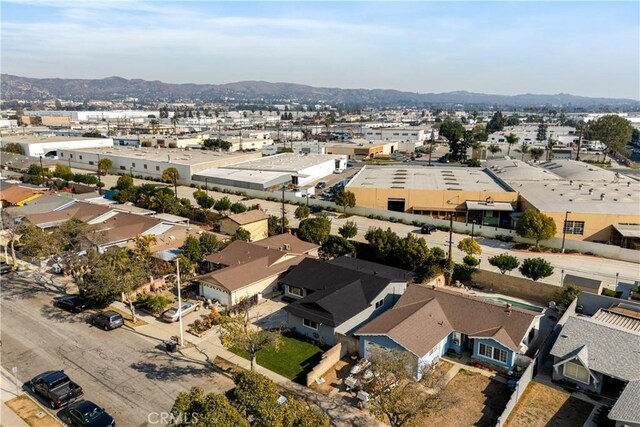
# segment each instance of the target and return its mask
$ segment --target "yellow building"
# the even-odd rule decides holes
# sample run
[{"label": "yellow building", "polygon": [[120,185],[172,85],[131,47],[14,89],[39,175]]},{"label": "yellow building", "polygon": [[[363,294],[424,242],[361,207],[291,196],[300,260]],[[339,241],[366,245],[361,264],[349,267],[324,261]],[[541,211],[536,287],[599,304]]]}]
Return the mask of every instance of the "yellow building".
[{"label": "yellow building", "polygon": [[230,215],[222,219],[220,225],[220,231],[229,235],[234,235],[239,228],[243,228],[249,232],[251,236],[251,241],[254,241],[264,239],[268,237],[268,217],[260,208],[242,213]]},{"label": "yellow building", "polygon": [[356,195],[356,205],[369,208],[427,215],[436,218],[448,218],[449,214],[454,213],[454,220],[467,222],[473,220],[483,224],[507,227],[511,226],[511,214],[514,210],[518,195],[515,191],[507,190],[489,175],[479,168],[404,166],[365,166],[351,181],[345,188]]}]

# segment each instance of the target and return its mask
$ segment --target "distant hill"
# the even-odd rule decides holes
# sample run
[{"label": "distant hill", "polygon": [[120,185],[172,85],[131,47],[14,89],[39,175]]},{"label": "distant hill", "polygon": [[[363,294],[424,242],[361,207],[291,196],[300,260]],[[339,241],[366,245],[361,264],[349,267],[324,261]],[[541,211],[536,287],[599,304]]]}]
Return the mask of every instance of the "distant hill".
[{"label": "distant hill", "polygon": [[53,99],[76,100],[120,100],[126,97],[134,97],[144,101],[166,101],[189,100],[218,101],[230,98],[240,101],[261,103],[282,100],[296,100],[303,103],[325,102],[331,104],[394,105],[501,105],[524,106],[528,105],[585,106],[606,105],[618,107],[628,105],[638,107],[640,101],[628,99],[598,98],[584,97],[567,94],[544,95],[526,94],[509,96],[485,94],[460,91],[441,93],[416,93],[385,89],[347,89],[318,87],[289,83],[273,83],[261,81],[246,81],[216,85],[210,84],[174,84],[136,79],[126,79],[119,77],[112,77],[101,79],[66,79],[52,78],[40,79],[1,74],[1,91],[3,100],[38,100]]}]

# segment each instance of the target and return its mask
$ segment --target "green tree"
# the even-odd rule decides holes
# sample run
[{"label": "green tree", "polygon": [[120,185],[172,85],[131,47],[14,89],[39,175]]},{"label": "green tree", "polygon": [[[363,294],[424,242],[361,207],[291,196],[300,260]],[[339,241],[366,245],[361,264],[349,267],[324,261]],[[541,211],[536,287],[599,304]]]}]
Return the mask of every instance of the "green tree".
[{"label": "green tree", "polygon": [[498,132],[503,130],[506,123],[506,121],[503,115],[500,111],[496,111],[488,123],[486,129],[488,133]]},{"label": "green tree", "polygon": [[517,221],[515,228],[517,234],[522,237],[535,240],[536,242],[536,248],[539,248],[539,242],[554,237],[557,231],[555,222],[552,218],[540,212],[534,210],[528,209],[523,214]]},{"label": "green tree", "polygon": [[233,240],[238,240],[247,242],[251,241],[251,233],[247,230],[241,227],[239,227],[236,231],[233,237]]},{"label": "green tree", "polygon": [[356,222],[352,221],[347,221],[344,225],[340,227],[338,231],[340,235],[346,239],[350,239],[356,236],[358,231],[358,227]]},{"label": "green tree", "polygon": [[102,175],[105,175],[112,168],[113,164],[110,158],[103,158],[98,161],[97,169],[98,167],[98,173]]},{"label": "green tree", "polygon": [[544,149],[536,147],[529,149],[529,153],[532,158],[536,161],[537,161],[541,158],[544,153]]},{"label": "green tree", "polygon": [[173,184],[174,188],[174,193],[177,198],[177,182],[180,178],[180,175],[177,169],[173,167],[171,167],[163,170],[162,175],[162,180],[169,183]]},{"label": "green tree", "polygon": [[98,308],[104,308],[120,297],[122,289],[122,285],[119,277],[115,274],[113,269],[104,262],[100,262],[92,267],[85,273],[77,276],[76,282],[80,291],[80,294],[84,296],[91,306]]},{"label": "green tree", "polygon": [[[274,215],[269,215],[268,220],[268,232],[269,236],[277,235],[281,233],[282,218]],[[284,220],[284,228],[287,229],[289,222],[285,215]]]},{"label": "green tree", "polygon": [[609,153],[625,151],[625,147],[631,140],[633,132],[633,128],[628,120],[617,115],[605,115],[598,119],[589,126],[589,132],[593,140],[598,140],[606,146]]},{"label": "green tree", "polygon": [[563,292],[558,301],[561,304],[568,306],[570,305],[572,301],[576,299],[581,291],[580,290],[579,288],[574,285],[569,285]]},{"label": "green tree", "polygon": [[231,212],[235,214],[242,213],[247,211],[247,207],[244,204],[237,202],[231,204],[230,208],[229,208]]},{"label": "green tree", "polygon": [[320,215],[314,218],[308,218],[300,222],[297,234],[300,239],[321,245],[326,242],[330,234],[331,228],[331,222],[325,215]]},{"label": "green tree", "polygon": [[24,151],[22,147],[19,143],[8,143],[2,145],[2,150],[3,152],[12,153],[23,155],[24,155]]},{"label": "green tree", "polygon": [[214,207],[218,212],[222,213],[230,210],[232,203],[230,199],[226,196],[225,196],[216,201]]},{"label": "green tree", "polygon": [[130,175],[122,175],[117,180],[115,188],[120,191],[124,191],[133,189],[135,187],[133,179]]},{"label": "green tree", "polygon": [[554,269],[550,263],[542,258],[529,258],[525,259],[519,269],[522,275],[535,281],[550,276],[553,272]]},{"label": "green tree", "polygon": [[132,253],[135,260],[142,266],[149,270],[152,259],[152,246],[156,244],[157,240],[155,236],[150,234],[144,235],[139,234],[133,239],[134,244],[134,248],[132,249]]},{"label": "green tree", "polygon": [[74,176],[74,174],[68,166],[58,164],[55,169],[53,173],[53,176],[68,181],[72,180]]},{"label": "green tree", "polygon": [[399,265],[412,271],[416,270],[419,267],[429,259],[430,252],[424,239],[409,232],[406,237],[399,239],[395,248],[392,253],[393,253]]},{"label": "green tree", "polygon": [[530,144],[523,142],[519,149],[516,151],[518,151],[522,154],[521,159],[523,162],[524,160],[524,158],[527,153],[530,152],[531,148]]},{"label": "green tree", "polygon": [[512,146],[518,143],[519,139],[519,138],[516,134],[512,133],[511,133],[505,137],[508,145],[508,149],[507,156],[511,155],[510,154],[510,151]]},{"label": "green tree", "polygon": [[516,126],[520,125],[520,120],[517,116],[513,115],[506,118],[506,126]]},{"label": "green tree", "polygon": [[468,255],[479,255],[482,253],[482,249],[475,239],[470,237],[462,239],[457,246],[459,250],[460,250]]},{"label": "green tree", "polygon": [[355,194],[349,191],[345,190],[340,190],[335,194],[334,201],[337,205],[343,207],[343,213],[347,214],[346,213],[347,208],[351,208],[355,207],[356,203],[356,199]]},{"label": "green tree", "polygon": [[441,125],[439,131],[439,135],[445,138],[450,142],[456,142],[460,140],[464,137],[464,132],[465,130],[462,124],[453,122],[449,117]]},{"label": "green tree", "polygon": [[205,394],[204,390],[199,387],[193,387],[187,392],[181,392],[177,397],[172,407],[171,412],[175,420],[172,425],[178,427],[207,427],[211,426],[222,427],[250,427],[248,422],[229,401],[224,394],[212,393]]},{"label": "green tree", "polygon": [[20,252],[27,256],[40,258],[49,256],[60,251],[60,248],[51,236],[40,228],[31,224],[26,224],[18,227],[17,232],[19,236],[17,247]]},{"label": "green tree", "polygon": [[261,349],[272,349],[276,350],[280,347],[281,337],[279,331],[271,331],[262,329],[252,324],[248,306],[244,306],[237,314],[226,319],[222,322],[221,327],[220,339],[222,344],[226,347],[242,350],[249,355],[250,361],[251,371],[255,371],[257,354]]},{"label": "green tree", "polygon": [[283,409],[282,405],[278,402],[279,394],[280,394],[276,385],[266,377],[256,372],[243,370],[237,370],[234,375],[234,379],[235,387],[233,391],[234,399],[238,408],[247,418],[251,417],[253,420],[253,426],[260,427],[269,427],[282,425]]},{"label": "green tree", "polygon": [[304,205],[302,205],[297,207],[294,213],[295,218],[299,220],[302,220],[308,218],[310,214],[310,210],[308,206]]},{"label": "green tree", "polygon": [[56,246],[62,251],[68,251],[76,253],[82,250],[87,242],[87,235],[89,231],[87,224],[79,219],[74,217],[59,226],[51,235],[51,239],[56,242]]},{"label": "green tree", "polygon": [[329,419],[318,409],[310,406],[309,404],[300,398],[290,395],[284,405],[283,414],[283,427],[330,427]]},{"label": "green tree", "polygon": [[216,236],[212,233],[205,232],[200,235],[199,240],[200,245],[203,255],[207,255],[218,252],[221,246],[221,242],[216,238]]},{"label": "green tree", "polygon": [[182,254],[189,260],[193,263],[197,263],[202,259],[203,251],[198,238],[194,236],[188,236],[184,243],[180,248]]},{"label": "green tree", "polygon": [[205,191],[200,190],[196,190],[193,194],[194,198],[199,206],[204,209],[209,209],[215,206],[216,200],[210,196],[207,195]]},{"label": "green tree", "polygon": [[492,158],[494,157],[496,153],[502,152],[501,148],[497,145],[496,144],[492,144],[487,147],[487,150],[492,154]]},{"label": "green tree", "polygon": [[488,259],[489,263],[500,270],[501,274],[505,274],[507,271],[511,271],[519,266],[520,263],[516,257],[511,255],[507,253],[502,254],[493,256]]},{"label": "green tree", "polygon": [[383,263],[387,263],[394,255],[394,251],[397,247],[398,243],[400,239],[397,234],[393,232],[390,228],[384,229],[376,227],[372,227],[365,233],[365,240],[367,240],[374,250],[376,254],[376,258]]},{"label": "green tree", "polygon": [[343,237],[338,236],[330,235],[325,242],[321,245],[320,252],[321,258],[326,259],[331,259],[340,256],[355,253],[355,247],[350,241]]}]

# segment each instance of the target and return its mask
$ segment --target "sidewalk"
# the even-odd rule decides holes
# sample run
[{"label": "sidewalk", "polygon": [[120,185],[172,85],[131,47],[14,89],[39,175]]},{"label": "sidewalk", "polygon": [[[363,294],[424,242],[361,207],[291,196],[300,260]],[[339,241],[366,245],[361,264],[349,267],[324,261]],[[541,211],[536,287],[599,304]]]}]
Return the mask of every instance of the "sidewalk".
[{"label": "sidewalk", "polygon": [[[255,370],[267,377],[280,386],[301,397],[315,404],[329,417],[331,425],[340,427],[359,426],[365,427],[385,425],[366,412],[358,409],[340,400],[325,396],[258,365]],[[217,356],[244,369],[250,370],[250,361],[239,356],[227,350],[221,343],[216,331],[212,330],[203,337],[196,337],[184,331],[184,346],[176,353],[172,353],[173,357],[202,362],[213,367]],[[137,333],[159,344],[179,334],[178,323],[168,324],[157,320],[154,316],[143,313],[137,312],[136,316],[145,321],[147,325],[136,327],[133,333]],[[128,306],[116,301],[113,306],[124,311],[129,312]],[[187,321],[183,326],[187,329]]]},{"label": "sidewalk", "polygon": [[28,424],[24,421],[12,410],[4,403],[18,396],[18,393],[23,394],[20,389],[21,383],[16,380],[14,376],[3,368],[0,368],[0,395],[2,402],[0,413],[0,426],[5,427],[28,427]]}]

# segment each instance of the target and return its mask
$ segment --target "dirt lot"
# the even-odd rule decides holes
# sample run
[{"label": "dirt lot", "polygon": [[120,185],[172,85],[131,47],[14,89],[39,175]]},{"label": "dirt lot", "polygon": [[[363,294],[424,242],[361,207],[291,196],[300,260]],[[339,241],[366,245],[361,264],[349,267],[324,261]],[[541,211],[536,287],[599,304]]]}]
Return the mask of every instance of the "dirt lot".
[{"label": "dirt lot", "polygon": [[349,372],[354,363],[350,358],[346,357],[341,360],[322,376],[325,381],[323,384],[312,383],[311,388],[327,396],[332,396],[336,394],[340,391],[344,391],[343,380],[349,376]]},{"label": "dirt lot", "polygon": [[465,426],[495,426],[497,419],[503,410],[510,397],[510,393],[506,385],[500,382],[494,381],[482,375],[465,370],[461,370],[448,384],[443,393],[443,406],[440,411],[421,420],[419,425],[428,426],[456,427]]},{"label": "dirt lot", "polygon": [[575,426],[582,426],[593,409],[592,404],[583,401],[572,397],[568,394],[539,383],[531,382],[526,389],[522,397],[512,412],[505,425],[511,427]]}]

